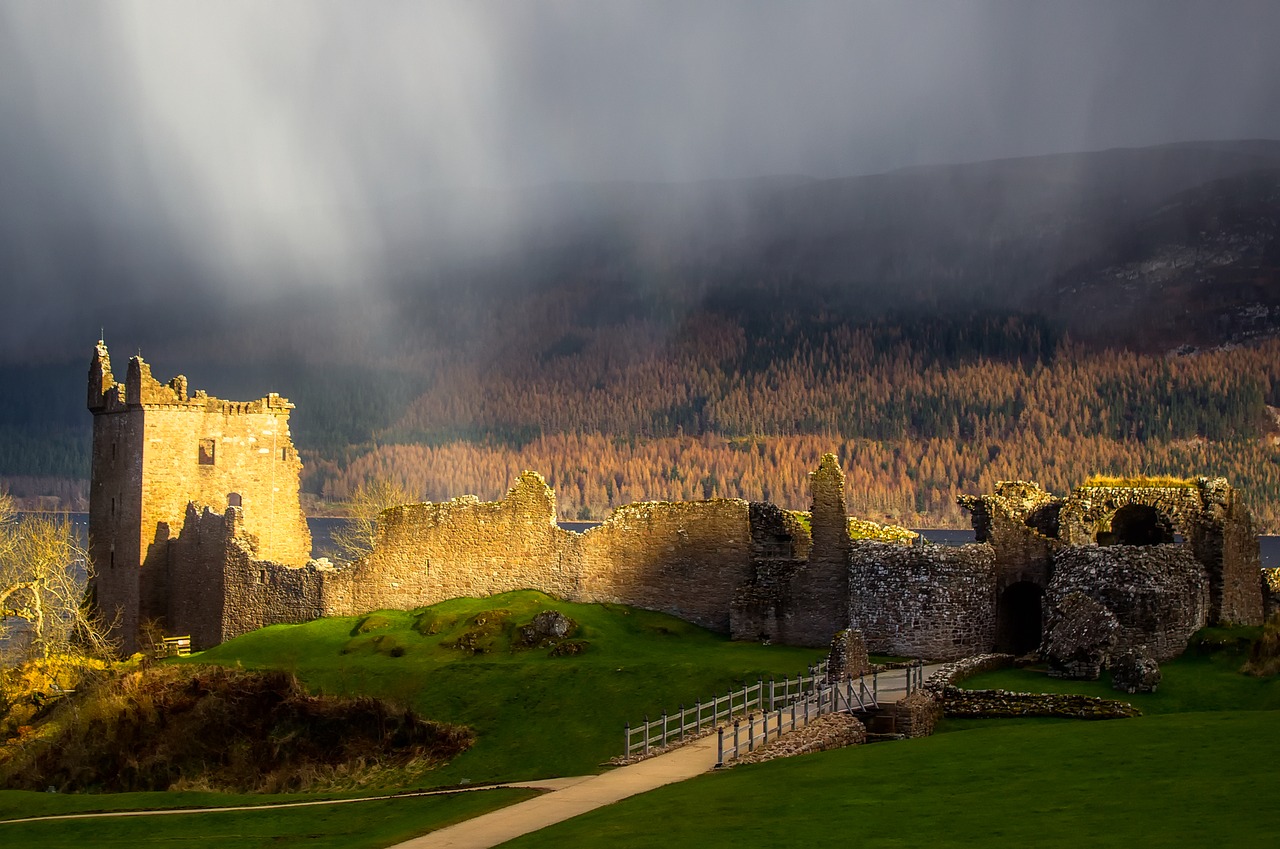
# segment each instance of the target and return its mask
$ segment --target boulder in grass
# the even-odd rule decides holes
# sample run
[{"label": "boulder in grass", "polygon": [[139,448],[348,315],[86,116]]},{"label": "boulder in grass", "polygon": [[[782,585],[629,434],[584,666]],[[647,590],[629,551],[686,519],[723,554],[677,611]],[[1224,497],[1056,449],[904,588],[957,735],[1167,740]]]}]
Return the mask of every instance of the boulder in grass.
[{"label": "boulder in grass", "polygon": [[1162,678],[1158,662],[1140,649],[1133,651],[1127,651],[1113,657],[1109,666],[1112,678],[1112,688],[1132,694],[1142,692],[1155,692]]},{"label": "boulder in grass", "polygon": [[576,630],[576,623],[558,611],[546,610],[535,615],[530,623],[521,626],[519,630],[519,638],[522,644],[532,647],[551,645],[569,637]]}]

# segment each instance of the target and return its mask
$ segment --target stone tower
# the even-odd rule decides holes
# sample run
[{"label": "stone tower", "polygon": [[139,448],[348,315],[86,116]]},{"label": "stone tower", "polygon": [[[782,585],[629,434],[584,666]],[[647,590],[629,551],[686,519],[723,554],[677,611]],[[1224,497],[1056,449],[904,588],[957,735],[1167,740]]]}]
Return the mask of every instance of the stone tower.
[{"label": "stone tower", "polygon": [[255,539],[258,558],[288,564],[304,564],[310,557],[311,540],[298,498],[301,463],[289,437],[289,412],[294,406],[276,393],[251,402],[231,402],[188,391],[186,377],[179,376],[162,385],[139,355],[130,359],[124,384],[115,381],[106,344],[98,341],[88,371],[87,404],[94,417],[93,426],[89,532],[96,602],[127,653],[137,649],[139,626],[147,620],[165,621],[173,594],[201,593],[202,587],[169,585],[171,542],[181,532],[190,502],[220,511],[237,506],[242,512],[244,529]]}]

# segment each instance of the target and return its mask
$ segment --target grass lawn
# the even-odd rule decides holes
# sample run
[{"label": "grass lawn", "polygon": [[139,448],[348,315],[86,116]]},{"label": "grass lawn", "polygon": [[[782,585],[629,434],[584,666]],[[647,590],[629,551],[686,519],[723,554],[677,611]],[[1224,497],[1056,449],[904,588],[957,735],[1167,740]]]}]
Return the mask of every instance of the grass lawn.
[{"label": "grass lawn", "polygon": [[1106,722],[1023,725],[994,724],[983,729],[916,740],[851,748],[742,767],[656,790],[504,844],[512,849],[596,845],[620,849],[683,847],[782,847],[852,845],[867,849],[906,847],[1136,847],[1252,847],[1280,845],[1280,825],[1266,788],[1274,781],[1276,712],[1221,712],[1176,714]]},{"label": "grass lawn", "polygon": [[[624,748],[624,724],[645,718],[761,677],[794,675],[822,656],[821,650],[736,642],[667,615],[620,606],[564,603],[532,590],[479,599],[456,599],[416,612],[385,611],[366,617],[326,619],[299,625],[268,627],[191,657],[190,662],[291,669],[312,688],[326,692],[383,696],[410,705],[428,718],[469,725],[479,738],[470,751],[416,783],[425,786],[451,785],[465,778],[477,783],[593,773]],[[548,608],[559,611],[579,624],[572,640],[586,643],[582,653],[571,656],[551,656],[549,649],[512,649],[514,629]],[[478,654],[449,645],[468,634],[490,650]]]},{"label": "grass lawn", "polygon": [[[1024,692],[1078,693],[1129,702],[1147,715],[1228,709],[1251,710],[1280,710],[1280,677],[1258,678],[1242,674],[1239,670],[1248,657],[1248,643],[1243,638],[1215,644],[1202,636],[1182,657],[1161,665],[1162,681],[1155,693],[1129,694],[1112,689],[1109,672],[1104,671],[1099,681],[1079,681],[1050,678],[1043,668],[1005,669],[982,673],[963,680],[960,685],[968,689],[1001,689]],[[1222,633],[1221,629],[1206,629],[1205,633]],[[967,722],[982,723],[986,720],[973,720]]]},{"label": "grass lawn", "polygon": [[[0,823],[0,845],[16,847],[38,846],[44,849],[151,846],[244,849],[301,845],[339,849],[378,849],[536,795],[534,790],[497,789],[456,794],[273,810],[216,812],[182,815],[82,819],[25,823]],[[143,794],[103,796],[65,796],[97,810],[120,807],[180,807],[192,803],[188,797],[204,797],[201,803],[240,804],[241,800],[210,794]],[[47,812],[35,798],[45,794],[0,792],[0,803],[8,810],[27,801],[31,803],[22,817]],[[259,802],[279,800],[283,797],[253,797]]]}]

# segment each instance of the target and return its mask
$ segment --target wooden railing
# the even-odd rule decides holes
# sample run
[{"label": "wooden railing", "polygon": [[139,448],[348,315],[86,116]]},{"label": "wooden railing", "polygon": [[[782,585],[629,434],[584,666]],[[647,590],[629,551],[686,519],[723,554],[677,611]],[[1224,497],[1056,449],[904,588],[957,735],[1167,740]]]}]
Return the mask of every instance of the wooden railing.
[{"label": "wooden railing", "polygon": [[[723,767],[725,763],[755,751],[756,747],[768,743],[822,715],[841,712],[862,712],[878,708],[875,690],[875,674],[836,682],[822,682],[814,689],[785,705],[759,715],[751,714],[734,720],[732,727],[722,726],[717,730],[717,768]],[[867,678],[872,678],[872,685],[868,685]]]},{"label": "wooden railing", "polygon": [[704,730],[730,720],[757,712],[773,711],[799,700],[826,680],[827,665],[825,660],[809,668],[808,674],[780,680],[758,681],[722,695],[696,701],[693,707],[682,705],[678,711],[664,712],[661,717],[651,720],[646,716],[644,722],[635,726],[628,724],[625,731],[625,757],[647,756],[654,750],[698,736]]}]

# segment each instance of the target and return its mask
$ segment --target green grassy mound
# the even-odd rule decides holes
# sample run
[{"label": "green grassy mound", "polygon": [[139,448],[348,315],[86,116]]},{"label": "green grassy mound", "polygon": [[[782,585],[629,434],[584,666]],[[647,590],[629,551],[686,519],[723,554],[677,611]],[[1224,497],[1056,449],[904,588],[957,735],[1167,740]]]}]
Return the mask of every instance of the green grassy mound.
[{"label": "green grassy mound", "polygon": [[[1206,628],[1194,635],[1187,652],[1179,658],[1161,665],[1162,680],[1156,692],[1129,694],[1112,689],[1109,673],[1104,671],[1099,681],[1080,681],[1050,678],[1043,667],[994,670],[966,679],[959,684],[968,689],[1001,689],[1023,692],[1075,693],[1129,702],[1147,715],[1231,709],[1246,710],[1280,710],[1280,677],[1256,677],[1241,673],[1262,628]],[[972,727],[988,721],[978,720],[945,720],[940,730]]]},{"label": "green grassy mound", "polygon": [[[465,754],[423,778],[425,785],[442,786],[465,779],[481,782],[591,773],[622,752],[624,726],[705,697],[762,677],[793,675],[821,656],[821,650],[739,643],[667,615],[621,606],[564,603],[536,591],[522,591],[484,599],[456,599],[416,611],[382,611],[363,617],[326,619],[300,625],[269,627],[231,641],[184,661],[292,671],[312,689],[333,694],[364,694],[388,698],[434,720],[468,726],[476,732],[477,741]],[[570,637],[550,645],[529,646],[521,631],[540,611],[557,610],[575,623]]]},{"label": "green grassy mound", "polygon": [[828,846],[849,844],[872,849],[896,847],[1135,847],[1271,846],[1280,841],[1280,828],[1265,795],[1274,773],[1273,736],[1277,714],[1270,712],[1223,712],[1168,715],[1104,723],[1064,723],[1030,726],[993,725],[987,729],[896,743],[858,747],[775,761],[705,776],[628,799],[505,844],[513,849],[607,845],[615,849]]}]

